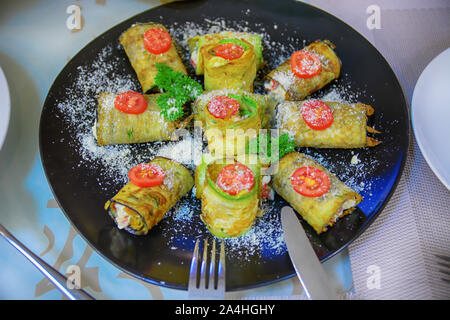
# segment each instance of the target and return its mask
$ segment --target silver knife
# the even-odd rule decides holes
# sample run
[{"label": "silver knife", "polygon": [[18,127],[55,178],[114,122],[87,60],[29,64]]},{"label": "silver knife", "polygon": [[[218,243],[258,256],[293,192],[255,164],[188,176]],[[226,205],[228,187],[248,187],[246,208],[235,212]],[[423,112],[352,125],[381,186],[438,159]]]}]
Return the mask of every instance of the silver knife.
[{"label": "silver knife", "polygon": [[303,227],[292,208],[286,206],[281,209],[281,219],[284,236],[290,258],[308,299],[313,300],[328,300],[339,299],[337,292],[332,286],[327,274],[320,262],[315,252],[312,247]]}]

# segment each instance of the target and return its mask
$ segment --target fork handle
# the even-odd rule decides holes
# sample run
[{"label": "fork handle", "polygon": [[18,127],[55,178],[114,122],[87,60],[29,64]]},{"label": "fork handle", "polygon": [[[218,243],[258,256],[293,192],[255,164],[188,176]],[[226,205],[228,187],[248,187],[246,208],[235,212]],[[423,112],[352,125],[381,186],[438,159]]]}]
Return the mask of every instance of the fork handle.
[{"label": "fork handle", "polygon": [[81,289],[70,289],[67,285],[67,279],[56,270],[32,252],[27,248],[18,240],[0,223],[0,235],[19,251],[22,254],[36,267],[65,295],[72,300],[94,300],[94,298]]}]

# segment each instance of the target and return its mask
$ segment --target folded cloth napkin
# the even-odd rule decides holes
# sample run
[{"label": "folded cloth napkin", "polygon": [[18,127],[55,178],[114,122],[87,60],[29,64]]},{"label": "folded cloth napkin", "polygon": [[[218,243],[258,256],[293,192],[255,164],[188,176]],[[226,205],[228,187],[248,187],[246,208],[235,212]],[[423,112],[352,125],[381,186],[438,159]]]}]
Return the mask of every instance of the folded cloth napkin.
[{"label": "folded cloth napkin", "polygon": [[[411,133],[411,145],[402,179],[389,203],[374,223],[350,247],[350,257],[356,295],[360,298],[369,299],[450,299],[450,284],[442,280],[443,276],[439,271],[435,254],[450,256],[450,192],[439,181],[428,167]],[[312,0],[311,3],[339,17],[356,29],[375,45],[388,61],[395,72],[404,90],[408,102],[410,105],[415,84],[426,65],[436,56],[450,46],[450,2],[445,0],[422,1],[418,0],[379,0],[375,3],[380,7],[381,28],[369,30],[366,25],[368,6],[374,4],[372,0],[346,0],[337,2],[328,0]]]}]

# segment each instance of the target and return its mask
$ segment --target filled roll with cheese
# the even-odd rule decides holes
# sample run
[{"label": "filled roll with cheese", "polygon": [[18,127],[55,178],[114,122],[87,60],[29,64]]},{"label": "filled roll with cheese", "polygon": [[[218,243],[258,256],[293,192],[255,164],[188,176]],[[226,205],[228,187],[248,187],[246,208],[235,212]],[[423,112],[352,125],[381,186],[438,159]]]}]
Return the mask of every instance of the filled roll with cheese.
[{"label": "filled roll with cheese", "polygon": [[266,95],[253,94],[240,90],[223,90],[221,91],[211,91],[199,96],[194,104],[195,121],[200,122],[208,142],[209,151],[212,152],[218,151],[231,156],[244,153],[249,140],[254,138],[259,134],[259,130],[268,126],[272,120],[276,104],[275,100]]},{"label": "filled roll with cheese", "polygon": [[292,54],[291,58],[287,60],[281,65],[266,76],[265,89],[272,95],[281,100],[299,101],[318,90],[339,77],[341,68],[341,61],[333,50],[336,46],[327,40],[313,42],[302,50],[297,51]]},{"label": "filled roll with cheese", "polygon": [[206,225],[210,232],[216,236],[222,238],[237,237],[246,233],[251,227],[259,212],[259,203],[261,195],[261,188],[260,165],[255,161],[239,162],[234,159],[218,159],[210,161],[203,161],[196,169],[195,174],[196,196],[201,199],[202,208],[201,219]]},{"label": "filled roll with cheese", "polygon": [[249,33],[241,32],[225,31],[220,32],[202,35],[193,37],[188,39],[188,44],[191,54],[191,62],[194,68],[197,75],[204,75],[204,59],[201,53],[201,49],[206,45],[218,43],[222,40],[227,39],[234,39],[243,40],[251,44],[254,50],[256,56],[257,62],[257,68],[259,69],[263,66],[264,62],[262,52],[262,42],[261,35]]},{"label": "filled roll with cheese", "polygon": [[[175,122],[167,121],[161,113],[161,108],[156,104],[157,97],[161,94],[143,95],[130,91],[119,94],[107,93],[101,93],[98,98],[97,122],[93,128],[94,135],[95,135],[99,146],[119,144],[141,143],[155,141],[169,140],[172,134],[176,129]],[[130,113],[128,103],[134,103],[134,107],[143,104],[141,109],[132,111],[141,113]],[[118,105],[126,106],[122,110]]]},{"label": "filled roll with cheese", "polygon": [[150,163],[142,164],[132,168],[129,173],[130,181],[110,200],[106,202],[105,209],[117,225],[119,229],[123,229],[133,234],[140,235],[146,235],[152,227],[156,225],[165,215],[192,187],[194,181],[189,171],[182,165],[172,160],[160,157],[156,157]]},{"label": "filled roll with cheese", "polygon": [[284,156],[279,162],[278,170],[273,177],[272,188],[289,203],[318,234],[326,231],[328,227],[333,226],[337,219],[353,211],[357,205],[361,202],[362,197],[342,182],[331,172],[311,158],[295,151]]},{"label": "filled roll with cheese", "polygon": [[374,146],[380,143],[380,142],[367,135],[368,131],[372,133],[377,133],[379,132],[367,126],[367,116],[372,115],[374,110],[371,106],[360,103],[351,104],[347,103],[323,101],[315,99],[295,102],[291,101],[282,102],[277,106],[276,125],[282,133],[287,133],[294,138],[296,146],[303,147],[328,148],[360,148],[368,146]]},{"label": "filled roll with cheese", "polygon": [[147,23],[137,23],[133,25],[128,29],[122,33],[119,40],[124,49],[141,85],[142,89],[144,93],[151,89],[155,86],[155,77],[158,72],[156,65],[157,63],[168,65],[176,71],[187,74],[185,67],[176,49],[171,37],[163,25],[152,22]]},{"label": "filled roll with cheese", "polygon": [[259,35],[240,33],[223,32],[216,34],[210,34],[189,39],[188,43],[191,48],[191,60],[195,67],[197,74],[204,74],[205,90],[240,89],[253,92],[253,82],[256,76],[257,69],[262,65],[261,39]]}]

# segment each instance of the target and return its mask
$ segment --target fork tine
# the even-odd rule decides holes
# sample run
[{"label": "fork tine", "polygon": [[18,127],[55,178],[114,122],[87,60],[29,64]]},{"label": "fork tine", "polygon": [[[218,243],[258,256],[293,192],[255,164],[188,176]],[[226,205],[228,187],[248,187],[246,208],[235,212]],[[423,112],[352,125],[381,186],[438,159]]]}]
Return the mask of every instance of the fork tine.
[{"label": "fork tine", "polygon": [[215,289],[216,287],[215,282],[216,284],[215,270],[216,269],[215,267],[216,243],[214,238],[213,240],[211,252],[211,255],[209,273],[209,283],[208,288]]},{"label": "fork tine", "polygon": [[200,281],[199,288],[201,289],[205,289],[208,283],[207,284],[206,277],[206,268],[208,244],[207,240],[205,238],[204,242],[203,255],[201,266],[200,275]]},{"label": "fork tine", "polygon": [[224,243],[222,240],[221,245],[221,249],[219,258],[217,279],[218,277],[217,284],[217,290],[220,292],[225,292],[225,273],[226,269],[225,264],[225,252]]},{"label": "fork tine", "polygon": [[189,278],[188,289],[189,291],[193,290],[197,288],[197,273],[198,269],[199,251],[199,239],[197,239],[194,249],[193,257],[191,261],[190,271]]}]

